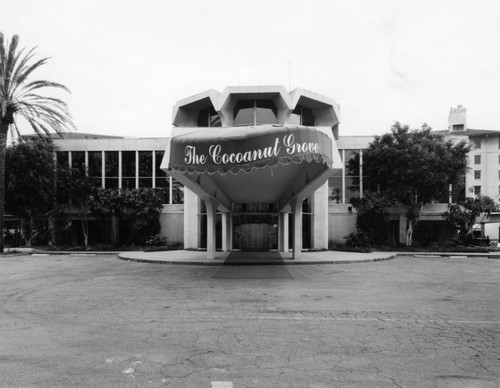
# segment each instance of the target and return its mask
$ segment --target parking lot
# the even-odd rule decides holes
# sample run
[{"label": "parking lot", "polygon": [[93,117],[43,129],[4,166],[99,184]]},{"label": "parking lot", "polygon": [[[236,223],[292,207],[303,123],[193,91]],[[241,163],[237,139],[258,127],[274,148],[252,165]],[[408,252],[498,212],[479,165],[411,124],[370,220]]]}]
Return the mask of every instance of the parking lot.
[{"label": "parking lot", "polygon": [[153,264],[122,261],[113,255],[34,255],[0,257],[0,387],[57,387],[86,386],[99,387],[147,386],[156,387],[358,387],[498,387],[500,376],[500,260],[485,258],[449,258],[399,257],[393,260],[370,263],[286,266],[210,266]]}]

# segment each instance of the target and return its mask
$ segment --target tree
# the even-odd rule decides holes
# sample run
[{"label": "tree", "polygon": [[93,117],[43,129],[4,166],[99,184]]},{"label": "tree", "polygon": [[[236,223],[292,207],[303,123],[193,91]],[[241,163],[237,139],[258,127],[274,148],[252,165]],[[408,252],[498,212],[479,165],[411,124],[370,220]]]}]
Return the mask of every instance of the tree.
[{"label": "tree", "polygon": [[80,221],[83,236],[84,246],[88,248],[89,225],[89,221],[91,217],[91,202],[97,188],[92,180],[88,175],[88,171],[84,168],[65,168],[59,165],[58,170],[57,190],[61,197],[66,199],[65,203],[58,203],[57,208],[58,218],[71,215],[72,211],[76,212]]},{"label": "tree", "polygon": [[[379,193],[393,205],[403,205],[406,209],[406,224],[405,245],[412,245],[413,231],[419,220],[424,205],[448,194],[450,184],[457,184],[463,181],[467,167],[467,154],[470,148],[464,141],[455,143],[450,140],[445,140],[443,136],[431,132],[431,128],[424,124],[421,129],[410,130],[408,126],[398,122],[393,125],[390,132],[376,138],[363,153],[363,190]],[[348,164],[348,169],[352,175],[359,176],[359,156],[357,164],[355,160]],[[359,187],[359,179],[353,183]]]},{"label": "tree", "polygon": [[58,133],[66,130],[75,128],[65,102],[55,97],[44,96],[38,93],[41,89],[45,90],[49,88],[70,91],[64,85],[46,80],[29,81],[32,72],[47,63],[48,57],[35,61],[35,48],[28,51],[18,48],[19,39],[17,35],[13,35],[11,42],[5,41],[3,33],[0,33],[0,251],[3,252],[4,244],[4,238],[3,234],[4,224],[5,194],[5,160],[8,129],[13,129],[19,135],[19,128],[16,121],[19,117],[23,117],[37,134],[48,133],[51,129]]},{"label": "tree", "polygon": [[442,214],[443,218],[452,225],[458,236],[454,235],[462,242],[467,244],[471,242],[473,238],[473,228],[481,214],[488,215],[494,211],[498,211],[498,206],[490,197],[484,196],[480,196],[476,198],[466,198],[458,204],[448,204],[448,210]]},{"label": "tree", "polygon": [[54,171],[54,144],[45,138],[32,141],[21,143],[6,148],[6,209],[21,219],[21,230],[27,246],[31,246],[31,240],[36,232],[35,221],[41,217],[45,220],[48,213],[52,208],[52,200],[54,193],[55,176]]},{"label": "tree", "polygon": [[351,202],[357,211],[357,216],[356,223],[357,233],[361,236],[365,236],[364,239],[368,243],[379,243],[387,240],[388,234],[388,219],[390,203],[385,197],[375,192],[365,192],[363,198],[352,198]]},{"label": "tree", "polygon": [[100,188],[96,192],[90,199],[90,207],[93,214],[104,220],[110,220],[111,239],[112,243],[116,245],[121,241],[129,244],[143,244],[153,236],[159,233],[160,229],[159,217],[162,209],[163,198],[164,194],[161,189],[143,188],[128,190],[130,189],[106,189]]}]

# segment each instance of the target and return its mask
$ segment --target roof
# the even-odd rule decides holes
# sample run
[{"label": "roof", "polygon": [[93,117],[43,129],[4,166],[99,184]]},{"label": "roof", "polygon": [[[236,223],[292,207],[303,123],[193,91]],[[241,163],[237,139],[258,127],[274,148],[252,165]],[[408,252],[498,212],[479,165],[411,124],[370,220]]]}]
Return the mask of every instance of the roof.
[{"label": "roof", "polygon": [[476,129],[472,129],[468,128],[467,130],[463,131],[458,131],[440,130],[432,131],[432,133],[445,135],[464,136],[472,137],[479,136],[485,136],[492,135],[496,136],[500,135],[500,130],[494,130]]},{"label": "roof", "polygon": [[26,139],[39,138],[37,137],[56,139],[121,139],[125,137],[119,136],[105,135],[85,133],[79,132],[64,132],[62,133],[57,133],[41,134],[39,135],[34,133],[30,134],[21,135],[21,138]]}]

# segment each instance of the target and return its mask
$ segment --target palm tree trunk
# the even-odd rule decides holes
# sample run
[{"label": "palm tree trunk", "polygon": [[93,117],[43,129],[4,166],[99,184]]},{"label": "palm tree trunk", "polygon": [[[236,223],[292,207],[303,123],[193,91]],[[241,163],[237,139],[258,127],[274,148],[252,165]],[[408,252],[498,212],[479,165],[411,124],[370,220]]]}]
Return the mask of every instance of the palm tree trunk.
[{"label": "palm tree trunk", "polygon": [[4,224],[5,202],[5,162],[6,154],[7,136],[9,124],[7,122],[0,120],[0,253],[3,253],[4,249]]}]

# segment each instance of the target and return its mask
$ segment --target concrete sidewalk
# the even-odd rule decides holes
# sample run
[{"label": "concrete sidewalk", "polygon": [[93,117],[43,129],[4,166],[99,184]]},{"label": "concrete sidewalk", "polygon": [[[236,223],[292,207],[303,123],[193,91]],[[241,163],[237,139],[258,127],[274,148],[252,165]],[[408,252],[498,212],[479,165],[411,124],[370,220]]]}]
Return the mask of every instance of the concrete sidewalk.
[{"label": "concrete sidewalk", "polygon": [[[207,259],[205,251],[175,250],[171,251],[147,252],[137,251],[123,252],[118,255],[119,259],[130,261],[165,264],[204,265],[220,266],[223,265],[300,265],[323,264],[344,264],[370,262],[389,260],[397,256],[397,252],[375,252],[367,253],[334,251],[302,252],[301,260],[293,260],[291,252],[287,253],[271,252],[254,252],[255,257],[251,259],[245,258],[238,261],[233,260],[226,262],[229,252],[217,252],[217,257],[214,259]],[[271,260],[265,256],[274,256],[278,254],[282,257],[282,261]]]}]

